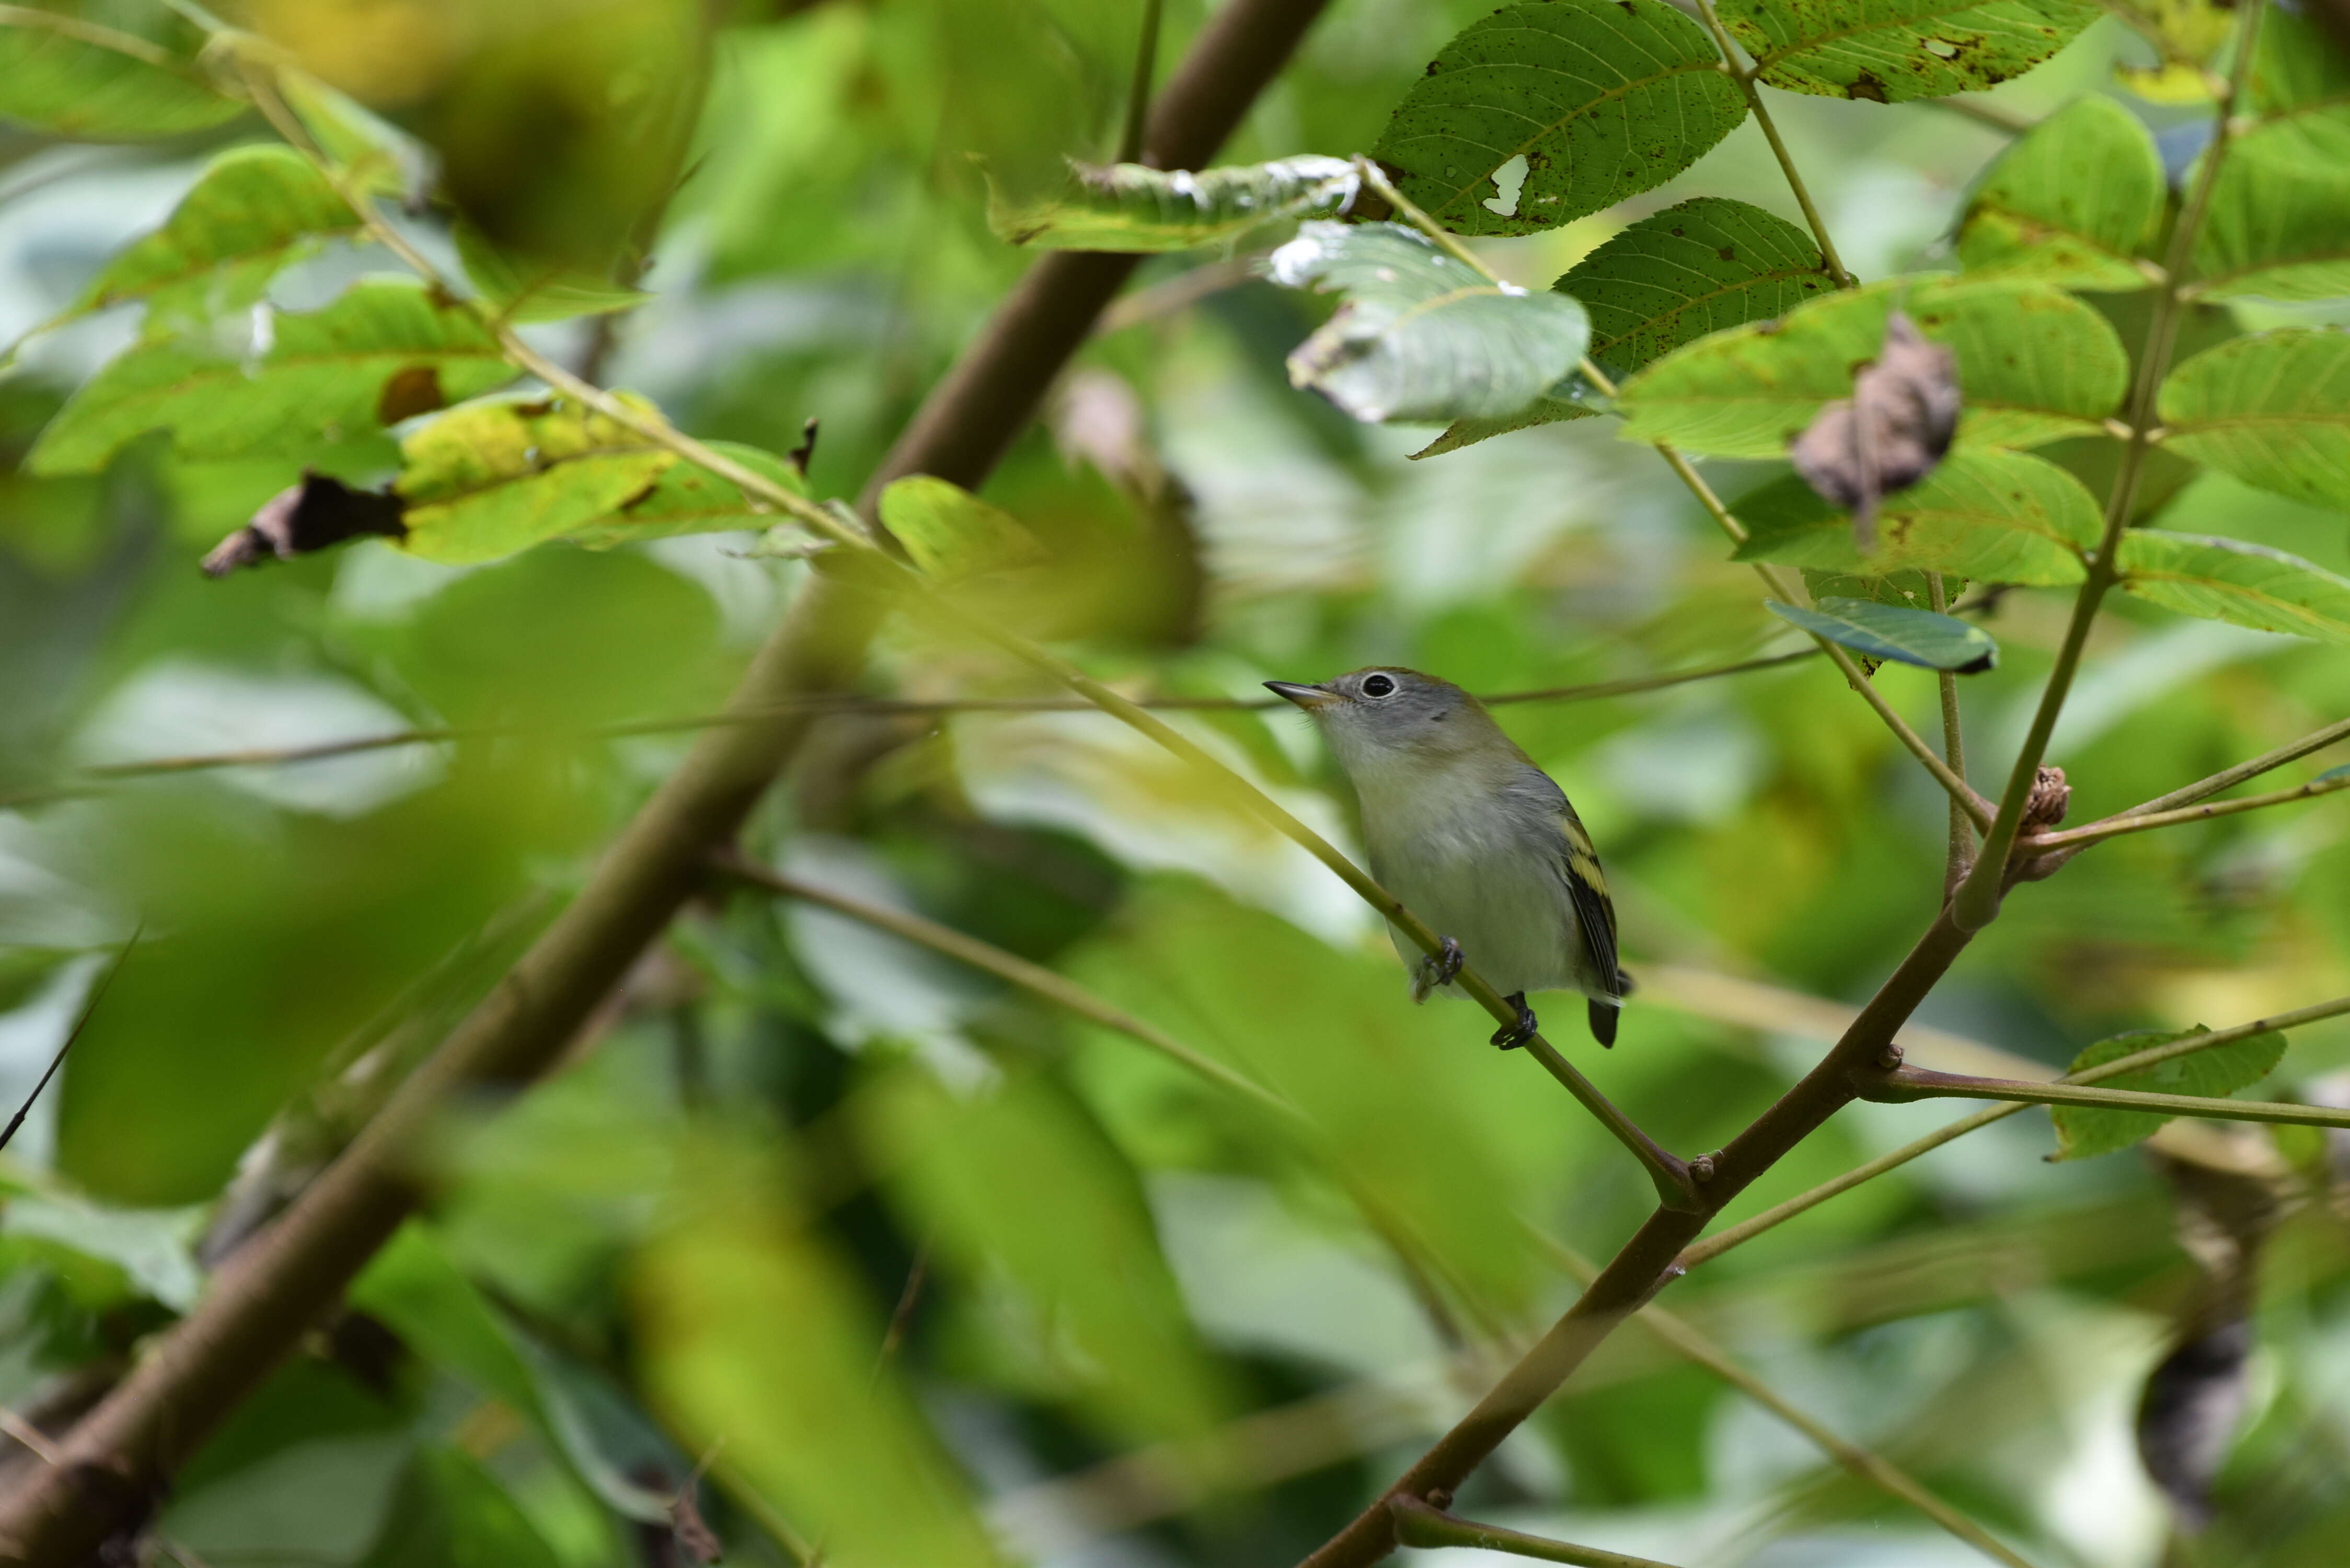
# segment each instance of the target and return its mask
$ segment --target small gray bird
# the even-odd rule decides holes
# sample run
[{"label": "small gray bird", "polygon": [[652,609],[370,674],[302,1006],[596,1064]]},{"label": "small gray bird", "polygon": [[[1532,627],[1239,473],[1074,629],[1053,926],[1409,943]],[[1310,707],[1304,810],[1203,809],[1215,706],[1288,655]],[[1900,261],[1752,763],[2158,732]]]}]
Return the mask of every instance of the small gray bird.
[{"label": "small gray bird", "polygon": [[1506,1049],[1523,1043],[1537,1028],[1524,996],[1534,990],[1574,989],[1587,995],[1590,1029],[1601,1046],[1612,1045],[1628,980],[1618,967],[1615,913],[1593,844],[1564,793],[1501,729],[1477,699],[1445,681],[1408,669],[1374,666],[1316,685],[1267,680],[1266,687],[1313,717],[1357,792],[1372,876],[1444,937],[1444,956],[1431,959],[1393,927],[1390,938],[1413,974],[1415,1001],[1454,978],[1465,958],[1518,1009],[1517,1023],[1496,1033],[1492,1043]]}]

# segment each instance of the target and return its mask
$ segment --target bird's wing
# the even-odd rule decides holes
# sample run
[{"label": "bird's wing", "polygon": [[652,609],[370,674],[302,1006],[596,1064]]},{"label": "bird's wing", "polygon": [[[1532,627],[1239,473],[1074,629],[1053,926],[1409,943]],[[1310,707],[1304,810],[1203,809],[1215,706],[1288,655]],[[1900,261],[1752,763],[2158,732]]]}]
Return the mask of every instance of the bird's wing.
[{"label": "bird's wing", "polygon": [[1616,916],[1604,874],[1591,839],[1570,805],[1562,797],[1559,804],[1561,833],[1565,842],[1564,877],[1578,925],[1597,970],[1611,994],[1620,995],[1624,986],[1619,968]]}]

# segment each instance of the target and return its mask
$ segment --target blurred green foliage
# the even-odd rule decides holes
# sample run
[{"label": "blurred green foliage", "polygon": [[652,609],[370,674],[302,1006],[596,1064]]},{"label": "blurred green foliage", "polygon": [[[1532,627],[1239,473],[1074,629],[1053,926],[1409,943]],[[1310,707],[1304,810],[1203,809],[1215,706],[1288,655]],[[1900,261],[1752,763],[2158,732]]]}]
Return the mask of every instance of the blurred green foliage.
[{"label": "blurred green foliage", "polygon": [[[1028,259],[988,224],[990,182],[1016,205],[1066,194],[1066,163],[1114,155],[1143,7],[1073,0],[250,0],[210,51],[182,7],[45,0],[0,18],[0,1096],[13,1108],[69,1027],[109,953],[140,934],[58,1079],[0,1162],[0,1405],[61,1427],[201,1295],[238,1180],[296,1169],[328,1090],[395,1057],[420,1000],[494,982],[469,944],[569,893],[815,572],[838,569],[724,479],[513,380],[500,327],[813,497],[855,494]],[[1466,1407],[1576,1288],[1544,1234],[1601,1258],[1648,1214],[1648,1184],[1620,1149],[1471,1008],[1412,1008],[1378,921],[1315,865],[1208,795],[1182,766],[1097,714],[931,708],[1031,696],[1034,677],[952,628],[899,618],[864,687],[916,703],[825,716],[745,836],[746,852],[869,904],[916,910],[1077,985],[1270,1090],[1294,1116],[874,926],[720,889],[624,976],[562,1071],[529,1092],[481,1093],[449,1109],[413,1178],[427,1207],[194,1459],[154,1522],[218,1568],[244,1563],[630,1567],[687,1561],[705,1523],[733,1561],[956,1564],[1289,1562],[1312,1550]],[[1969,617],[1998,641],[1998,668],[1962,682],[1972,776],[2002,775],[2064,634],[2120,444],[2109,436],[2145,342],[2159,240],[2203,142],[2222,6],[2007,0],[1852,42],[1833,1],[1722,6],[1846,265],[1868,286],[1837,298],[1761,130],[1664,5],[1510,6],[1563,36],[1644,19],[1701,66],[1709,119],[1683,125],[1644,99],[1649,160],[1569,180],[1565,156],[1608,149],[1576,126],[1515,171],[1438,167],[1507,78],[1489,4],[1338,0],[1225,151],[1230,162],[1392,151],[1407,194],[1434,181],[1479,258],[1526,295],[1494,289],[1417,429],[1357,423],[1292,383],[1340,301],[1275,287],[1257,265],[1283,226],[1165,251],[1139,276],[975,498],[935,481],[894,492],[880,513],[967,601],[1138,691],[1249,699],[1374,661],[1435,670],[1483,693],[1649,677],[1799,648],[1742,559],[1814,567],[1816,590],[1915,607],[1920,577],[1964,577]],[[2171,1124],[2159,1159],[2274,1184],[2280,1211],[2231,1241],[2254,1349],[2200,1534],[2126,1458],[2138,1392],[2222,1278],[2208,1235],[2136,1152],[2049,1163],[2059,1144],[2036,1109],[1773,1229],[1673,1288],[1673,1303],[1786,1397],[2046,1563],[2331,1568],[2350,1529],[2350,1205],[2337,1135]],[[2068,771],[2074,821],[2121,809],[2340,719],[2350,686],[2343,65],[2307,15],[2270,7],[2241,170],[2219,192],[2116,595],[2094,632],[2050,756]],[[1577,1064],[1663,1145],[1721,1147],[1815,1060],[1930,918],[1942,893],[1945,805],[1821,659],[1603,699],[1497,709],[1573,795],[1606,860],[1629,964],[1644,981],[1617,1049]],[[2228,817],[2104,845],[2021,887],[1918,1022],[2055,1070],[2201,1021],[2230,1024],[2350,991],[2350,839],[2338,802]],[[1970,1561],[1753,1402],[1627,1328],[1480,1472],[1462,1511],[1689,1564]],[[1784,441],[1833,398],[1898,305],[1958,350],[1970,419],[1949,463],[1881,520],[1888,555],[1856,553],[1844,520],[1787,474]],[[1588,289],[1635,433],[1670,435],[1755,536],[1734,559],[1666,467],[1545,358],[1519,414],[1457,423],[1417,461],[1553,284]],[[369,539],[213,580],[200,555],[311,469],[360,487],[398,486],[412,546]],[[1187,731],[1345,844],[1336,765],[1286,712],[1178,716]],[[1943,1123],[1948,1104],[1851,1106],[1750,1189],[1739,1221]],[[2205,1065],[2261,1098],[2335,1099],[2350,1046],[2339,1020]],[[307,162],[277,144],[289,124],[481,308],[396,275]],[[316,759],[107,774],[112,764],[433,731],[439,739]],[[1875,680],[1921,732],[1939,734],[1933,673],[1887,664]],[[1922,96],[2002,82],[1985,102],[2022,137]],[[1211,8],[1166,5],[1160,78]]]}]

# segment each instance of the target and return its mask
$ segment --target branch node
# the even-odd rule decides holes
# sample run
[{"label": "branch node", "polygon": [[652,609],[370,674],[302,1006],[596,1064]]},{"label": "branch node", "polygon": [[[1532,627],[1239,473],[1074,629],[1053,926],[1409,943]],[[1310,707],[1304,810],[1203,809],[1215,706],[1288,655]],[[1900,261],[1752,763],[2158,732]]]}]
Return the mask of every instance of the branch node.
[{"label": "branch node", "polygon": [[1905,1052],[1899,1044],[1888,1043],[1879,1054],[1877,1060],[1879,1066],[1886,1071],[1890,1072],[1901,1066],[1905,1059]]},{"label": "branch node", "polygon": [[1696,1182],[1702,1183],[1711,1181],[1716,1174],[1716,1163],[1721,1152],[1719,1150],[1699,1156],[1688,1163],[1686,1168],[1690,1178]]}]

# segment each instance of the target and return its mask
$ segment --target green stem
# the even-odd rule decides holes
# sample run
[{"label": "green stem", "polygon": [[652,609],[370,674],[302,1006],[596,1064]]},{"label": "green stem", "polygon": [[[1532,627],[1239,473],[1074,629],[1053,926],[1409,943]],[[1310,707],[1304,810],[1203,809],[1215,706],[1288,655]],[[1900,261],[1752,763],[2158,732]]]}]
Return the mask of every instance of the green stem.
[{"label": "green stem", "polygon": [[1117,161],[1124,163],[1138,162],[1142,153],[1150,98],[1156,72],[1156,60],[1162,27],[1163,0],[1144,0],[1142,22]]},{"label": "green stem", "polygon": [[[1960,704],[1956,674],[1946,670],[1937,673],[1943,730],[1944,757],[1954,774],[1964,783],[1965,768]],[[1974,819],[1962,807],[1955,795],[1950,805],[1945,877],[1945,897],[1954,890],[1975,853]],[[1938,571],[1926,574],[1930,609],[1939,614],[1947,614],[1949,605],[1943,576]]]},{"label": "green stem", "polygon": [[1397,1498],[1390,1501],[1397,1538],[1404,1544],[1420,1548],[1469,1547],[1587,1568],[1672,1568],[1653,1560],[1557,1541],[1497,1526],[1461,1520],[1413,1498]]},{"label": "green stem", "polygon": [[2155,427],[2158,395],[2174,348],[2180,313],[2180,292],[2199,231],[2232,139],[2233,110],[2248,77],[2262,14],[2262,0],[2248,0],[2232,73],[2218,106],[2213,139],[2173,230],[2131,396],[2128,439],[2108,496],[2103,535],[2078,594],[2059,652],[1980,857],[1952,898],[1954,919],[1963,929],[1977,930],[1992,918],[2005,887],[2008,863],[2042,761],[2075,675],[2088,633],[2103,597],[2118,579],[2117,550],[2128,523]]},{"label": "green stem", "polygon": [[2350,1110],[2275,1102],[2241,1101],[2219,1097],[2090,1087],[2057,1083],[2043,1084],[1945,1074],[1903,1066],[1885,1075],[1880,1084],[1867,1090],[1865,1098],[1893,1103],[1943,1097],[1984,1098],[2028,1104],[2071,1106],[2204,1118],[2328,1127],[2350,1127]]},{"label": "green stem", "polygon": [[2199,801],[2295,760],[2350,738],[2350,720],[2345,720],[2290,743],[2145,803],[2122,815],[2135,816],[2162,812]]},{"label": "green stem", "polygon": [[1844,266],[1827,228],[1760,93],[1752,69],[1740,65],[1732,42],[1716,15],[1712,0],[1699,0],[1700,16],[1713,36],[1726,69],[1737,81],[1782,170],[1822,254],[1823,260],[1840,288],[1853,287],[1856,280]]},{"label": "green stem", "polygon": [[[1693,1269],[1810,1210],[1965,1135],[2026,1109],[2028,1103],[2018,1101],[1991,1107],[1967,1116],[1869,1161],[1688,1248],[1678,1262],[1684,1270]],[[2147,1048],[2064,1076],[2057,1082],[2086,1085],[2265,1033],[2282,1031],[2350,1012],[2350,995],[2324,1002]]]},{"label": "green stem", "polygon": [[2350,787],[2350,774],[2314,780],[2299,786],[2227,801],[2108,818],[2075,829],[2030,836],[2022,841],[2027,852],[2035,855],[2055,849],[2087,845],[2123,835],[2210,819],[2316,797]]}]

